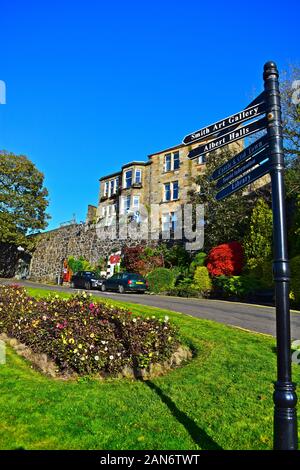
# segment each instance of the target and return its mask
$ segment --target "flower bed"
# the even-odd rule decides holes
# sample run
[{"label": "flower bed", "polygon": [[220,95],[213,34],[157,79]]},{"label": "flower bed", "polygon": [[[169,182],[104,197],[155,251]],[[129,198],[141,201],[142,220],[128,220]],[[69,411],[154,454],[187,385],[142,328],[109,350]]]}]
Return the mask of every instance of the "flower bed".
[{"label": "flower bed", "polygon": [[61,372],[84,374],[104,374],[117,375],[126,369],[139,370],[149,370],[154,364],[162,364],[171,359],[178,349],[179,345],[177,330],[168,322],[167,316],[163,321],[156,318],[133,317],[129,311],[103,303],[93,303],[87,294],[75,295],[67,299],[55,295],[40,300],[29,296],[23,287],[15,286],[0,286],[0,332],[18,340],[23,343],[35,353],[46,354],[49,359],[55,362]]}]

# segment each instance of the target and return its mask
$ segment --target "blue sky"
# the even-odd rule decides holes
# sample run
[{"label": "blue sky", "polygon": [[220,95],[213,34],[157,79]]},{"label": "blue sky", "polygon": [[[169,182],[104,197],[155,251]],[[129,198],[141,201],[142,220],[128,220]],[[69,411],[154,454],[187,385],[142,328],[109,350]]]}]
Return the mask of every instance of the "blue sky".
[{"label": "blue sky", "polygon": [[299,2],[290,0],[283,2],[253,0],[252,2],[226,1],[203,2],[194,0],[176,1],[163,0],[139,1],[134,0],[109,2],[105,1],[19,1],[11,0],[1,3],[1,56],[0,79],[7,83],[7,105],[0,105],[0,149],[27,155],[45,175],[45,182],[50,194],[49,212],[52,217],[48,228],[53,228],[76,215],[77,220],[85,220],[87,205],[97,203],[100,177],[116,170],[128,161],[146,159],[148,154],[178,144],[187,133],[243,109],[253,97],[262,91],[262,67],[267,60],[275,60],[281,70],[291,63],[299,63]]}]

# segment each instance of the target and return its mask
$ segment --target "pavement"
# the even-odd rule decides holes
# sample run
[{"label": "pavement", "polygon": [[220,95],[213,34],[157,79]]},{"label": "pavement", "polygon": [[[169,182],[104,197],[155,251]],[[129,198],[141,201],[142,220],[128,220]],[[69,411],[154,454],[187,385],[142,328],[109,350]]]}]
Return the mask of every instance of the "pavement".
[{"label": "pavement", "polygon": [[[200,318],[237,327],[256,332],[275,336],[275,330],[276,326],[275,317],[275,308],[266,306],[235,302],[205,299],[183,298],[158,295],[140,294],[129,293],[122,294],[110,292],[100,292],[93,289],[93,295],[104,298],[109,298],[122,301],[165,309]],[[4,284],[17,283],[26,287],[30,287],[70,293],[75,291],[69,287],[48,285],[29,281],[6,279],[0,279],[0,284]],[[300,339],[300,312],[295,311],[291,311],[291,327],[292,339]]]}]

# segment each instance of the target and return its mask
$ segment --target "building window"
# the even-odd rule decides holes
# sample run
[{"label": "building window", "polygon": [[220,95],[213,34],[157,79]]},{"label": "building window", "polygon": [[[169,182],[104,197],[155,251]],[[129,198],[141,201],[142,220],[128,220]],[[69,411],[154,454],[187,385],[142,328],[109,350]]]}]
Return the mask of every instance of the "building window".
[{"label": "building window", "polygon": [[125,172],[125,188],[128,188],[132,186],[132,170],[129,170]]},{"label": "building window", "polygon": [[107,182],[105,182],[104,187],[104,191],[103,195],[106,196],[108,195],[109,183]]},{"label": "building window", "polygon": [[115,185],[115,180],[110,180],[109,189],[109,196],[112,196],[114,194],[115,190],[114,191]]},{"label": "building window", "polygon": [[130,209],[131,205],[131,198],[129,194],[128,196],[126,196],[122,198],[123,206],[123,213],[127,213]]},{"label": "building window", "polygon": [[162,231],[165,232],[169,231],[170,225],[170,217],[168,213],[166,214],[162,214]]},{"label": "building window", "polygon": [[170,183],[166,183],[164,186],[164,201],[170,201],[171,199],[171,185]]},{"label": "building window", "polygon": [[140,183],[142,182],[141,173],[141,169],[136,169],[135,172],[135,183]]},{"label": "building window", "polygon": [[172,183],[172,200],[175,200],[179,198],[179,186],[178,181],[176,181]]},{"label": "building window", "polygon": [[177,227],[177,212],[172,212],[170,213],[171,229],[174,233]]},{"label": "building window", "polygon": [[173,169],[175,170],[179,169],[180,164],[179,155],[179,151],[175,152],[174,151],[173,158]]},{"label": "building window", "polygon": [[115,180],[115,192],[116,194],[119,188],[119,176],[117,176]]},{"label": "building window", "polygon": [[139,200],[140,196],[133,196],[133,210],[138,210],[139,208]]},{"label": "building window", "polygon": [[165,158],[164,171],[170,171],[179,169],[180,166],[179,151],[177,151],[173,153],[169,153],[165,155]]},{"label": "building window", "polygon": [[171,154],[166,154],[165,157],[165,171],[171,171]]},{"label": "building window", "polygon": [[202,164],[206,163],[206,156],[204,155],[202,155],[198,157],[198,164]]},{"label": "building window", "polygon": [[179,186],[178,181],[174,181],[176,182],[168,183],[164,184],[164,201],[168,201],[175,200],[179,199]]}]

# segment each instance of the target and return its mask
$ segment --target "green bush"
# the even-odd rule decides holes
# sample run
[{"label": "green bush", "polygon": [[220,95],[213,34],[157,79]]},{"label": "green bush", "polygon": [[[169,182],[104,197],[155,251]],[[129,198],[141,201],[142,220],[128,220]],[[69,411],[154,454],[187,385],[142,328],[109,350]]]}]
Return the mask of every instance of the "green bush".
[{"label": "green bush", "polygon": [[198,290],[200,291],[202,295],[208,295],[210,292],[212,288],[212,283],[209,274],[208,269],[204,266],[197,266],[195,270],[192,286],[193,288]]},{"label": "green bush", "polygon": [[226,298],[236,296],[240,298],[245,298],[250,295],[255,293],[263,288],[261,281],[252,276],[246,275],[241,275],[239,276],[230,276],[232,277],[224,276],[220,276],[213,278],[214,291],[216,295],[220,295]]},{"label": "green bush", "polygon": [[202,298],[201,292],[190,285],[179,284],[179,285],[174,287],[167,292],[167,295],[174,296],[183,297],[187,297]]},{"label": "green bush", "polygon": [[291,287],[291,293],[290,297],[291,297],[292,304],[297,307],[300,307],[300,256],[298,255],[290,260],[291,278],[290,289]]},{"label": "green bush", "polygon": [[258,264],[257,264],[255,268],[251,268],[247,270],[248,265],[246,266],[246,270],[245,270],[249,276],[260,280],[261,286],[261,288],[270,289],[268,288],[273,288],[274,285],[272,267],[272,261],[268,260],[263,260]]},{"label": "green bush", "polygon": [[194,275],[197,266],[204,266],[207,256],[208,255],[204,252],[201,252],[197,253],[190,264],[190,273]]},{"label": "green bush", "polygon": [[173,288],[175,284],[176,276],[173,271],[166,268],[156,268],[146,276],[149,284],[149,290],[155,293],[165,292]]}]

